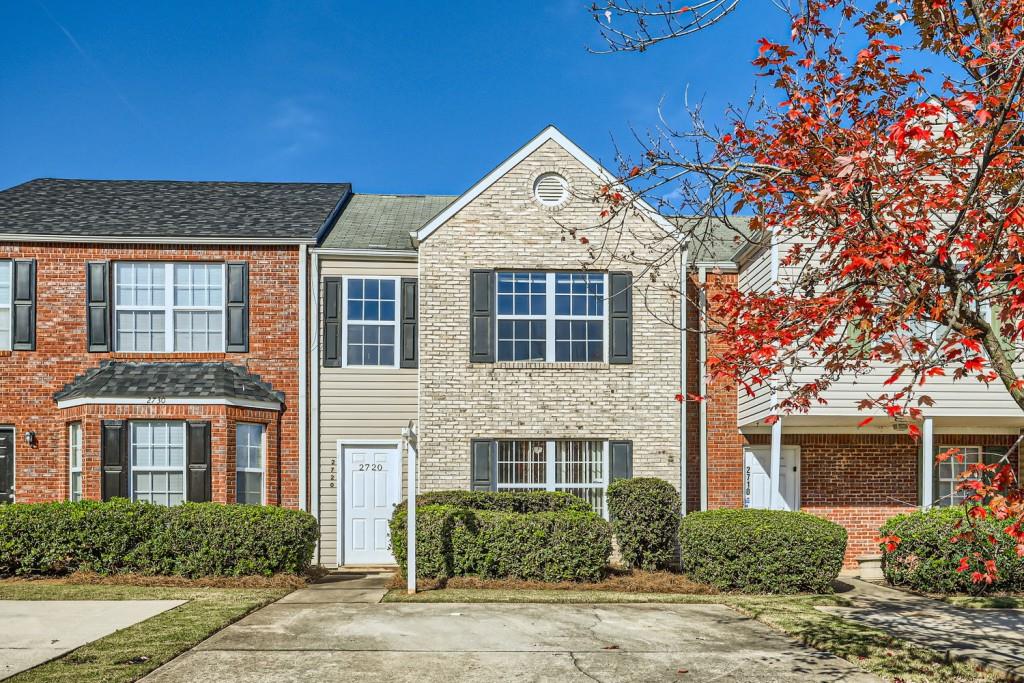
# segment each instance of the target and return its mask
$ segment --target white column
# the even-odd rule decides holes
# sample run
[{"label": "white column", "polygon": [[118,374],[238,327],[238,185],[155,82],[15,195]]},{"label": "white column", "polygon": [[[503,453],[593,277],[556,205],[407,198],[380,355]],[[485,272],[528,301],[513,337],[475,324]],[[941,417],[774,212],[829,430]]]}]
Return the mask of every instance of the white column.
[{"label": "white column", "polygon": [[934,466],[935,468],[933,441],[933,421],[930,417],[923,420],[921,444],[921,469],[922,473],[921,484],[921,508],[926,510],[931,508],[935,497],[933,486]]},{"label": "white column", "polygon": [[403,440],[408,454],[408,464],[407,525],[407,591],[410,595],[416,593],[416,578],[417,574],[416,561],[416,483],[417,454],[415,447],[411,444],[407,435]]},{"label": "white column", "polygon": [[772,425],[771,438],[770,463],[770,509],[777,510],[785,509],[783,503],[780,491],[781,475],[782,420],[780,416]]}]

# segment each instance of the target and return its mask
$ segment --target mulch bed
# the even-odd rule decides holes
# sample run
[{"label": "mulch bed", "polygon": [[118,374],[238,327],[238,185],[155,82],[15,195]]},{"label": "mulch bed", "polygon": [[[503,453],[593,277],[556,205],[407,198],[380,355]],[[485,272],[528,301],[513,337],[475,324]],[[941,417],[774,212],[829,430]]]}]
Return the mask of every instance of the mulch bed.
[{"label": "mulch bed", "polygon": [[[418,581],[419,590],[454,589],[542,590],[605,591],[613,592],[638,593],[717,594],[718,590],[711,586],[692,581],[682,574],[666,571],[649,571],[613,569],[606,578],[598,582],[549,582],[514,579],[484,579],[476,577],[453,577],[446,580],[422,579]],[[406,578],[397,572],[389,584],[389,588],[405,588]]]}]

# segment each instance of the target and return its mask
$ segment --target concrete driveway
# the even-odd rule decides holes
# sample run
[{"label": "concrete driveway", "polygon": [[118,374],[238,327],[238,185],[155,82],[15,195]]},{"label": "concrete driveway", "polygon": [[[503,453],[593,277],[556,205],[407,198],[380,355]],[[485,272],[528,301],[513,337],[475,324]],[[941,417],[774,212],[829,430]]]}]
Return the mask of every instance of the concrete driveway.
[{"label": "concrete driveway", "polygon": [[148,676],[149,683],[216,681],[444,681],[686,681],[878,681],[843,659],[797,645],[761,624],[724,607],[712,605],[597,604],[591,605],[377,603],[384,591],[365,578],[349,583],[320,585],[296,593],[241,620]]},{"label": "concrete driveway", "polygon": [[161,613],[183,603],[178,600],[116,601],[61,601],[1,600],[0,605],[0,680],[62,655],[71,650]]}]

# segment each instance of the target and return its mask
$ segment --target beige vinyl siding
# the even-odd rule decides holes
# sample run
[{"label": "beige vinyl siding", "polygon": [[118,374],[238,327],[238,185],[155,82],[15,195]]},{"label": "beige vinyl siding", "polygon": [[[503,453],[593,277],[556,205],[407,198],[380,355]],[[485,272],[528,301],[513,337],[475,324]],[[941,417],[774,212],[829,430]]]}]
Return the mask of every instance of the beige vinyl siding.
[{"label": "beige vinyl siding", "polygon": [[[738,276],[738,286],[741,292],[765,292],[773,287],[772,250],[766,249],[742,266]],[[738,406],[738,420],[741,425],[761,420],[770,413],[771,405],[771,394],[769,384],[765,383],[756,388],[752,396],[740,387],[737,394]]]},{"label": "beige vinyl siding", "polygon": [[[321,529],[320,562],[327,566],[336,566],[338,553],[338,510],[342,463],[337,463],[338,441],[372,442],[379,439],[383,445],[400,441],[401,429],[417,416],[417,369],[342,368],[323,367],[322,343],[317,346],[320,366],[319,408],[320,478],[320,513]],[[342,259],[321,260],[320,301],[323,307],[323,278],[346,276],[388,277],[417,277],[416,262]],[[323,330],[321,309],[318,335],[322,340]]]}]

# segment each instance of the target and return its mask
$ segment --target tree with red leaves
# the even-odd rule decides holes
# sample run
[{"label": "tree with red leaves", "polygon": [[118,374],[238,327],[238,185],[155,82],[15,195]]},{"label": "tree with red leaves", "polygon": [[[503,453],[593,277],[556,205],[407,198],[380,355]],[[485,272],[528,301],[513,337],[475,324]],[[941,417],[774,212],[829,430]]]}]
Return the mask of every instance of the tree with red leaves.
[{"label": "tree with red leaves", "polygon": [[[709,376],[735,381],[743,392],[771,385],[780,414],[808,411],[839,378],[861,377],[882,366],[889,370],[881,391],[862,399],[863,410],[907,421],[910,434],[916,437],[934,378],[1000,385],[1024,411],[1024,378],[1018,373],[1024,342],[1024,0],[804,0],[790,11],[791,37],[782,43],[761,38],[753,63],[766,87],[762,102],[728,110],[725,124],[712,129],[695,112],[690,129],[649,134],[638,160],[623,159],[622,188],[604,191],[608,233],[634,200],[674,186],[672,213],[695,216],[646,263],[655,270],[667,262],[666,252],[699,242],[702,218],[730,225],[736,215],[750,216],[748,229],[736,229],[736,240],[779,250],[782,275],[769,291],[724,290],[710,297],[713,322],[707,329],[723,350],[707,361]],[[739,0],[706,0],[686,6],[660,2],[653,10],[630,2],[612,2],[591,8],[610,50],[642,50],[720,22],[740,5]],[[969,516],[1001,518],[1024,556],[1024,497],[1006,458],[998,464],[972,465],[960,486],[969,490]],[[965,557],[964,571],[973,570],[978,581],[992,581],[995,564]],[[612,248],[616,240],[582,237],[593,251]]]}]

